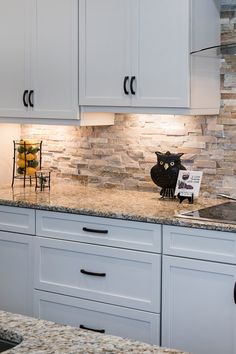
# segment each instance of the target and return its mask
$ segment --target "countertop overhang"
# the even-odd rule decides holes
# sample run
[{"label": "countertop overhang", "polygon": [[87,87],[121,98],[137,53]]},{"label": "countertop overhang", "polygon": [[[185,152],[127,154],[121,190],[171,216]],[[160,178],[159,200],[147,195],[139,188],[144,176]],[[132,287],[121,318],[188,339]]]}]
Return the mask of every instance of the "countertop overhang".
[{"label": "countertop overhang", "polygon": [[122,353],[126,354],[130,353],[135,354],[188,354],[181,351],[171,349],[167,349],[115,336],[96,333],[90,331],[78,329],[74,327],[56,324],[53,322],[42,320],[11,313],[0,311],[0,335],[6,339],[10,339],[21,343],[9,351],[9,353],[22,354],[39,354],[43,353],[48,354],[89,354],[111,354]]},{"label": "countertop overhang", "polygon": [[1,186],[0,191],[0,205],[4,205],[37,209],[68,213],[127,220],[181,226],[223,231],[236,232],[236,224],[209,221],[211,222],[186,219],[175,216],[184,211],[190,211],[224,203],[226,199],[197,198],[192,205],[185,201],[181,205],[177,199],[171,200],[161,199],[158,190],[155,192],[147,192],[98,188],[83,186],[75,184],[58,183],[53,185],[50,191],[46,189],[43,191],[35,190],[34,186],[24,188],[20,185],[12,187],[6,186]]}]

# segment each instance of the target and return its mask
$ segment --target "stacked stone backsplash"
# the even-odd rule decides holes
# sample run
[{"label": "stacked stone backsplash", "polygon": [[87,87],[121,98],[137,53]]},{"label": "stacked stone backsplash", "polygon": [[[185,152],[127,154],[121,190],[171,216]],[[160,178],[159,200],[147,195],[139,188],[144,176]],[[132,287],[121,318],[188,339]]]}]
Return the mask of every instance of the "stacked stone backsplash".
[{"label": "stacked stone backsplash", "polygon": [[[155,151],[183,152],[182,162],[188,169],[203,170],[203,178],[201,190],[203,196],[213,196],[220,192],[236,194],[236,56],[227,56],[222,60],[221,77],[221,90],[222,94],[221,107],[221,112],[219,116],[195,116],[137,115],[116,115],[114,126],[98,127],[66,127],[22,125],[21,135],[25,138],[35,138],[43,140],[43,166],[52,168],[52,182],[62,177],[65,181],[76,181],[83,184],[110,188],[154,191],[158,190],[150,178],[150,169],[156,162]],[[236,2],[231,0],[222,0],[222,43],[236,41]]]}]

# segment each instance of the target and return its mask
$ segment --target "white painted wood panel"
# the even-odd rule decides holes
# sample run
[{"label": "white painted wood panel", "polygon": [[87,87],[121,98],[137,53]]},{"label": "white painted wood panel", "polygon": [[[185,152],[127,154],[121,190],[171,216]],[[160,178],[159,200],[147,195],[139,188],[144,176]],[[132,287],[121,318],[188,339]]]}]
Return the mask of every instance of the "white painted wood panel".
[{"label": "white painted wood panel", "polygon": [[137,222],[122,220],[107,218],[78,215],[65,213],[42,211],[36,211],[37,216],[36,223],[37,235],[53,238],[76,241],[111,246],[153,252],[161,252],[161,225],[141,222]]},{"label": "white painted wood panel", "polygon": [[28,234],[35,234],[35,212],[33,209],[23,208],[8,206],[1,205],[0,208],[0,230]]},{"label": "white painted wood panel", "polygon": [[[125,106],[130,105],[130,97],[124,93],[123,86],[124,79],[126,75],[130,75],[130,11],[130,0],[80,0],[79,5],[80,46],[79,49],[80,58],[79,62],[80,68],[80,78],[79,105],[87,105],[94,104],[98,105],[117,106],[121,105]],[[127,89],[129,90],[128,86],[129,82],[127,82]]]},{"label": "white painted wood panel", "polygon": [[218,45],[220,42],[220,34],[221,30],[220,21],[215,20],[220,17],[220,5],[218,0],[191,0],[190,4],[191,8],[191,51],[199,50],[204,48]]},{"label": "white painted wood panel", "polygon": [[189,0],[156,1],[156,0],[137,0],[133,1],[136,14],[135,18],[136,20],[133,32],[132,73],[136,78],[136,94],[132,96],[132,105],[136,106],[167,107],[190,107],[190,83],[189,44],[190,40],[189,35],[189,25],[190,11]]},{"label": "white painted wood panel", "polygon": [[236,325],[236,306],[234,302],[234,290],[236,278],[236,267],[234,266],[210,262],[187,259],[182,259],[177,257],[163,256],[163,263],[162,305],[162,345],[165,346],[179,349],[196,354],[236,354],[236,339],[235,335]]},{"label": "white painted wood panel", "polygon": [[78,0],[36,0],[33,15],[34,20],[32,25],[33,29],[31,65],[31,90],[34,90],[34,107],[30,115],[37,118],[57,118],[59,119],[76,118],[78,111]]},{"label": "white painted wood panel", "polygon": [[95,329],[104,329],[106,334],[112,334],[131,339],[159,345],[160,343],[159,335],[160,331],[160,315],[151,313],[104,304],[93,301],[84,300],[40,291],[34,291],[34,316],[47,320],[51,320],[58,323],[67,324],[77,327],[81,325]]},{"label": "white painted wood panel", "polygon": [[[115,249],[115,248],[83,244],[72,242],[37,237],[35,240],[35,288],[58,293],[124,306],[132,308],[156,312],[160,312],[160,290],[161,268],[161,255],[135,251]],[[102,274],[102,276],[84,274],[83,271]]]},{"label": "white painted wood panel", "polygon": [[23,104],[23,92],[28,88],[29,82],[29,73],[28,69],[29,65],[29,45],[30,41],[29,22],[29,8],[30,0],[24,0],[20,1],[16,0],[0,0],[0,45],[1,49],[0,62],[0,108],[1,116],[12,117],[27,116],[27,110]]},{"label": "white painted wood panel", "polygon": [[171,226],[163,225],[163,253],[166,254],[199,259],[236,264],[236,234],[234,233],[191,228]]},{"label": "white painted wood panel", "polygon": [[1,310],[28,315],[33,315],[33,268],[32,255],[33,257],[32,248],[32,237],[30,236],[14,233],[0,231],[0,308]]}]

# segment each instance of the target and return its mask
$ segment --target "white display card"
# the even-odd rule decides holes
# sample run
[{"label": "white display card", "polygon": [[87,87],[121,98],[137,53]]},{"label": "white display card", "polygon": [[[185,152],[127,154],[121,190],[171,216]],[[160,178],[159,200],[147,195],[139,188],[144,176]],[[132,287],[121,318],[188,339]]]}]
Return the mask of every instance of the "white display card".
[{"label": "white display card", "polygon": [[201,183],[202,175],[202,171],[196,171],[180,170],[178,175],[177,184],[176,182],[175,196],[179,195],[182,196],[190,197],[193,195],[194,197],[198,197]]}]

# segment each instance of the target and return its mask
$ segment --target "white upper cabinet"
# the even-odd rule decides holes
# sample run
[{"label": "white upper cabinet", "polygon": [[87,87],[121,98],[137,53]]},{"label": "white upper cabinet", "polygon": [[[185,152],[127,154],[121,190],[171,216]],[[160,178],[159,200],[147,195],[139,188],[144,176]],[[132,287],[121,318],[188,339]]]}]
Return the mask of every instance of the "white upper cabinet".
[{"label": "white upper cabinet", "polygon": [[29,84],[29,71],[25,69],[29,66],[29,46],[30,40],[29,21],[29,8],[30,0],[24,0],[20,1],[16,0],[0,0],[0,46],[1,50],[0,61],[0,112],[1,116],[11,116],[18,117],[25,114],[26,112],[23,102],[23,94],[25,89]]},{"label": "white upper cabinet", "polygon": [[24,0],[20,1],[14,0],[0,0],[0,43],[1,47],[0,66],[0,117],[9,117],[64,118],[76,118],[78,111],[78,97],[77,42],[78,4],[77,0]]},{"label": "white upper cabinet", "polygon": [[188,50],[189,40],[187,28],[188,28],[189,0],[173,1],[161,1],[152,0],[144,1],[135,1],[134,31],[133,56],[132,61],[133,65],[131,74],[135,77],[134,82],[136,86],[132,95],[132,104],[136,106],[159,107],[188,107],[190,102],[189,91],[189,81],[188,68],[189,64],[188,57]]},{"label": "white upper cabinet", "polygon": [[0,65],[0,117],[9,117],[64,118],[77,118],[78,108],[78,46],[77,42],[78,36],[78,0],[0,0],[0,44],[1,48]]},{"label": "white upper cabinet", "polygon": [[78,0],[36,0],[33,9],[33,19],[37,19],[33,22],[31,64],[31,85],[33,105],[30,115],[33,117],[44,118],[42,117],[51,118],[76,118],[78,111],[78,43]]},{"label": "white upper cabinet", "polygon": [[[79,16],[78,12],[79,0],[0,0],[0,46],[1,50],[0,63],[0,122],[33,123],[70,124],[89,125],[101,125],[114,124],[114,114],[109,113],[97,114],[79,112],[78,91],[79,81],[78,65],[78,24]],[[123,17],[122,10],[116,26]],[[98,48],[94,46],[93,49],[96,54]]]},{"label": "white upper cabinet", "polygon": [[124,82],[128,80],[131,71],[130,58],[130,37],[129,25],[130,15],[130,1],[124,0],[83,0],[79,2],[80,46],[80,87],[81,91],[80,100],[80,104],[103,105],[124,106],[129,105],[130,100],[129,95],[125,95],[123,91],[123,87],[126,83],[128,90],[128,83]]},{"label": "white upper cabinet", "polygon": [[218,45],[220,40],[220,25],[219,10],[214,0],[101,0],[80,0],[79,6],[80,19],[79,23],[80,35],[80,79],[79,102],[86,110],[104,109],[105,105],[108,111],[124,112],[190,114],[218,114],[220,101],[219,90],[219,60],[215,53],[202,52],[191,55],[191,51],[198,50],[208,46]]}]

